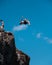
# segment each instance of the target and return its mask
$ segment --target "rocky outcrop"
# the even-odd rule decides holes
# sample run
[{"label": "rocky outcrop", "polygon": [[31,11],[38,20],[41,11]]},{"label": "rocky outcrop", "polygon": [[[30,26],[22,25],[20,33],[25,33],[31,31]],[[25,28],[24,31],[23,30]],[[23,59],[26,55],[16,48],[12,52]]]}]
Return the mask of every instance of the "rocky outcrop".
[{"label": "rocky outcrop", "polygon": [[0,61],[0,65],[17,65],[17,57],[15,44],[14,38],[12,34],[10,33],[8,33],[3,31],[1,32],[0,33],[0,58],[1,56]]},{"label": "rocky outcrop", "polygon": [[20,52],[17,48],[16,50],[17,58],[18,65],[29,65],[30,57],[21,51]]},{"label": "rocky outcrop", "polygon": [[18,49],[16,49],[14,37],[12,34],[13,33],[2,31],[0,31],[0,65],[29,65],[30,57],[22,52],[23,51],[19,51]]}]

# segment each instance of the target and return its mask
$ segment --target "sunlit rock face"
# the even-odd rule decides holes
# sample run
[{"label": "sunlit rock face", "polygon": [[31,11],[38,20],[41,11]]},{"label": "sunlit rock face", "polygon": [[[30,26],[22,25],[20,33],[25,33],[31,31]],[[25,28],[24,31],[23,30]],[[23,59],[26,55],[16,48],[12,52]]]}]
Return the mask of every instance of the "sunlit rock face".
[{"label": "sunlit rock face", "polygon": [[24,54],[23,52],[16,49],[15,45],[14,36],[13,37],[12,33],[8,32],[0,31],[0,65],[29,65],[29,63],[30,59],[28,55]]}]

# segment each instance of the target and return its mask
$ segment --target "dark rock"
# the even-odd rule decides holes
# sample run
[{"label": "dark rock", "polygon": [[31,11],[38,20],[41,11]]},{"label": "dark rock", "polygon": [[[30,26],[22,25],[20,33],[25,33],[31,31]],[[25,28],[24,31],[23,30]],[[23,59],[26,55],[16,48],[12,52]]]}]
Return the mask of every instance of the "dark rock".
[{"label": "dark rock", "polygon": [[13,33],[7,32],[2,31],[1,33],[0,31],[0,65],[29,65],[29,63],[30,59],[28,55],[24,54],[23,52],[16,49],[15,45],[14,36],[11,34]]},{"label": "dark rock", "polygon": [[16,48],[17,57],[17,61],[19,65],[29,65],[30,57],[21,51],[17,49]]},{"label": "dark rock", "polygon": [[17,59],[16,50],[14,38],[12,34],[10,33],[4,32],[0,32],[1,36],[0,34],[0,62],[1,64],[0,65],[2,64],[3,65],[17,65]]},{"label": "dark rock", "polygon": [[17,50],[15,44],[14,35],[13,37],[12,33],[8,32],[5,32],[3,28],[4,26],[3,27],[4,24],[1,25],[3,26],[0,26],[1,30],[0,28],[0,65],[29,65],[30,57],[22,52],[22,51]]}]

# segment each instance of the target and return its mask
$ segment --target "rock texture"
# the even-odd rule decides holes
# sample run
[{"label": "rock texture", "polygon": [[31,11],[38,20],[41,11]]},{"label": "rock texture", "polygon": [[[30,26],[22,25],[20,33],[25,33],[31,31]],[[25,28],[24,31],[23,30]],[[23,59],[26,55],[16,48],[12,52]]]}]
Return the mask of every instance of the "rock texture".
[{"label": "rock texture", "polygon": [[20,52],[17,48],[16,50],[17,58],[18,65],[29,65],[30,57],[21,51]]},{"label": "rock texture", "polygon": [[16,50],[14,37],[12,34],[13,33],[2,31],[0,31],[0,65],[29,65],[30,57],[22,52],[23,51],[19,51],[17,48]]}]

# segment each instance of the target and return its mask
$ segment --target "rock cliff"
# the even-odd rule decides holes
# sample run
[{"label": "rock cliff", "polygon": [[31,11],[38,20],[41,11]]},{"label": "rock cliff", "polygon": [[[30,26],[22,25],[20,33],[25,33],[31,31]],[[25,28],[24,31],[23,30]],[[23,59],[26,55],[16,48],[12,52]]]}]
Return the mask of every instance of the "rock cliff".
[{"label": "rock cliff", "polygon": [[23,51],[19,51],[17,48],[16,50],[15,42],[13,34],[9,32],[5,32],[4,29],[4,25],[3,20],[0,20],[0,21],[2,24],[2,26],[0,26],[0,65],[29,65],[30,57],[22,52]]},{"label": "rock cliff", "polygon": [[16,50],[14,37],[12,34],[13,33],[8,32],[0,31],[0,65],[29,65],[30,57],[22,52],[23,51],[19,51],[17,48]]}]

